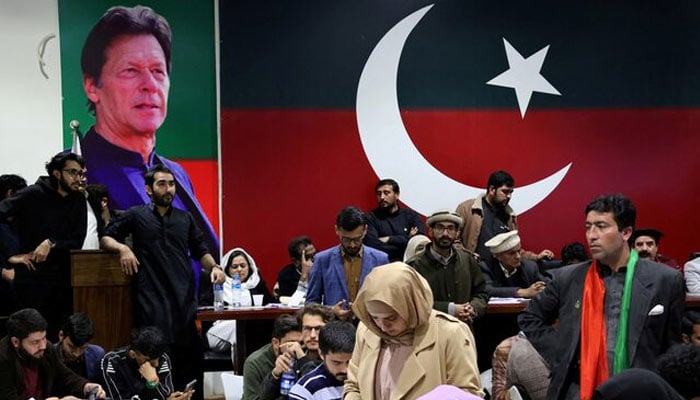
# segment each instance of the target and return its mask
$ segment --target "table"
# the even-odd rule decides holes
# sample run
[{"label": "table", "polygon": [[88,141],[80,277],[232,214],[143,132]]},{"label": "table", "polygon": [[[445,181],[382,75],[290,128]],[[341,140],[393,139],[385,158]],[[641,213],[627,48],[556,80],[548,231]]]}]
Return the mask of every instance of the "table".
[{"label": "table", "polygon": [[268,306],[264,307],[254,307],[228,308],[223,310],[217,311],[210,307],[198,310],[197,317],[198,321],[236,320],[236,345],[233,363],[233,369],[238,375],[242,375],[243,371],[243,364],[247,356],[253,351],[258,348],[248,350],[248,336],[249,332],[247,321],[264,321],[268,324],[261,324],[256,331],[255,339],[260,339],[254,344],[268,343],[271,339],[271,328],[272,322],[281,315],[286,314],[290,314],[294,315],[300,307],[274,306]]},{"label": "table", "polygon": [[[234,370],[241,375],[243,363],[249,353],[247,348],[246,321],[272,321],[284,314],[294,314],[301,307],[269,306],[263,307],[246,307],[234,309],[230,308],[216,312],[210,308],[199,310],[197,314],[197,320],[204,321],[229,320],[234,319],[238,321],[236,325],[237,333],[237,342],[234,363]],[[491,337],[489,341],[498,344],[499,340],[517,333],[517,326],[516,315],[526,307],[528,301],[513,303],[502,303],[488,304],[486,320],[481,323]],[[687,295],[685,301],[686,309],[700,310],[700,295]],[[483,353],[481,363],[490,362],[491,354],[482,349],[493,346],[480,346]],[[257,332],[269,341],[271,337],[269,332]],[[491,335],[496,331],[498,335]]]}]

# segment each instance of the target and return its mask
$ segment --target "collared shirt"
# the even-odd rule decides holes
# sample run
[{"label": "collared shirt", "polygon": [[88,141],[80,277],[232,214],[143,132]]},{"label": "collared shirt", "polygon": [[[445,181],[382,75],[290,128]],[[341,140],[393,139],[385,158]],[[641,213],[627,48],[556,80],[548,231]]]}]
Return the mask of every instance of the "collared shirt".
[{"label": "collared shirt", "polygon": [[190,213],[171,207],[162,217],[156,207],[151,204],[132,207],[121,215],[106,228],[106,234],[122,242],[129,234],[133,234],[133,251],[140,264],[138,272],[132,279],[136,297],[134,308],[135,326],[155,325],[161,329],[170,343],[193,339],[188,337],[189,331],[186,327],[194,323],[196,311],[194,275],[190,263],[190,257],[198,260],[209,252],[204,242],[204,236]]},{"label": "collared shirt", "polygon": [[606,328],[606,342],[608,361],[608,365],[609,371],[612,371],[615,348],[615,344],[619,325],[619,321],[621,309],[621,303],[627,268],[622,266],[616,273],[606,266],[602,266],[603,279],[605,286],[605,292],[604,309]]},{"label": "collared shirt", "polygon": [[341,254],[343,262],[350,301],[354,301],[355,298],[359,290],[362,264],[362,259],[364,246],[361,247],[359,252],[354,256],[348,255],[341,245]]},{"label": "collared shirt", "polygon": [[431,253],[435,259],[437,261],[444,266],[447,266],[454,255],[454,252],[452,248],[450,248],[450,253],[448,257],[444,257],[439,253],[435,250],[433,246],[428,247],[430,248]]},{"label": "collared shirt", "polygon": [[515,268],[511,271],[510,271],[503,266],[503,265],[499,263],[499,265],[504,274],[506,278],[509,278],[514,275],[519,271],[517,270],[519,269]]}]

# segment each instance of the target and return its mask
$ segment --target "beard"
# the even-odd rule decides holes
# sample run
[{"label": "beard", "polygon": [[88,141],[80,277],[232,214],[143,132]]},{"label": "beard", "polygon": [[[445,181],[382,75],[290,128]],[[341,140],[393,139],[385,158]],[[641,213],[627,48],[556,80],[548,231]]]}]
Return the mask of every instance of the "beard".
[{"label": "beard", "polygon": [[66,192],[70,193],[71,192],[78,191],[80,187],[80,185],[76,185],[75,187],[71,185],[62,177],[58,180],[58,184],[60,188]]},{"label": "beard", "polygon": [[434,241],[434,246],[441,249],[446,250],[452,247],[452,245],[454,241],[453,239],[447,236],[443,236]]},{"label": "beard", "polygon": [[346,381],[348,376],[347,373],[341,373],[339,374],[335,374],[334,376],[337,380],[342,382]]},{"label": "beard", "polygon": [[29,353],[20,345],[20,346],[16,348],[16,351],[23,364],[33,368],[38,367],[41,363],[43,359],[43,355],[45,350],[41,352],[38,357],[33,355]]},{"label": "beard", "polygon": [[152,200],[155,205],[163,207],[169,207],[171,204],[173,200],[174,196],[168,193],[163,195],[158,194],[154,192],[152,195]]}]

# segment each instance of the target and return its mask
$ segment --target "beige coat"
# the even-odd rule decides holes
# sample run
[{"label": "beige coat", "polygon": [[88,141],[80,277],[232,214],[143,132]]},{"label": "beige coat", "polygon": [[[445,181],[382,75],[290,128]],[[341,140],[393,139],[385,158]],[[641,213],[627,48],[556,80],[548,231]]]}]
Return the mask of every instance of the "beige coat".
[{"label": "beige coat", "polygon": [[[415,399],[442,384],[449,384],[483,397],[483,393],[477,363],[475,342],[470,328],[459,320],[442,312],[432,311],[429,318],[429,323],[422,329],[416,330],[414,341],[415,345],[412,353],[406,361],[395,389],[391,396],[392,400]],[[345,384],[343,399],[352,400],[374,400],[374,385],[375,371],[381,347],[381,339],[361,322],[357,330],[355,347],[348,370],[348,378]]]}]

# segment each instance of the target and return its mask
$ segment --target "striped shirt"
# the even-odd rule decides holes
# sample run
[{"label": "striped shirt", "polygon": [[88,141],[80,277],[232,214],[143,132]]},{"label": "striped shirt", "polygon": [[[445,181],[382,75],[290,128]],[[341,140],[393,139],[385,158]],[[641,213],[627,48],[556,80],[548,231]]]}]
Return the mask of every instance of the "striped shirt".
[{"label": "striped shirt", "polygon": [[289,400],[339,400],[342,398],[344,382],[337,380],[333,375],[329,373],[324,364],[320,365],[302,377],[291,389],[288,396]]}]

